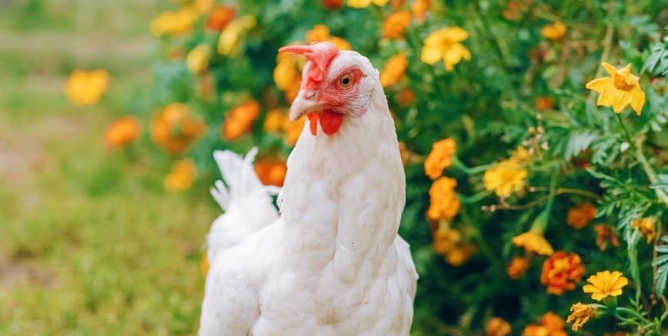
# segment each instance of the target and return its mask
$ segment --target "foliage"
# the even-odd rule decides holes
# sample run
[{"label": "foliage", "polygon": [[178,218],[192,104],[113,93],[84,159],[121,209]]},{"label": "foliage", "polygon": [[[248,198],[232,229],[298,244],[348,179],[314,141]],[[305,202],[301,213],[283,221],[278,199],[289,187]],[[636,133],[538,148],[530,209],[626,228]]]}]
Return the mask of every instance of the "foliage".
[{"label": "foliage", "polygon": [[[213,171],[212,150],[226,147],[241,153],[259,145],[262,156],[284,160],[294,143],[287,138],[291,126],[279,122],[291,100],[290,82],[277,48],[290,44],[327,40],[365,54],[385,76],[386,91],[406,160],[407,200],[400,232],[411,244],[420,277],[414,324],[414,335],[433,335],[481,333],[490,317],[498,316],[510,322],[514,334],[546,327],[535,323],[550,310],[565,319],[572,303],[592,300],[582,292],[583,279],[569,278],[576,286],[547,293],[545,285],[559,283],[549,271],[560,262],[551,251],[565,251],[583,261],[586,276],[605,270],[620,271],[630,282],[620,297],[612,296],[581,311],[598,311],[594,319],[582,328],[593,334],[621,331],[647,335],[662,335],[668,306],[664,293],[668,269],[663,223],[666,219],[666,170],[668,138],[664,130],[668,117],[665,76],[668,66],[665,38],[661,39],[666,10],[660,1],[529,1],[426,1],[422,0],[354,2],[354,8],[335,0],[250,0],[219,2],[182,0],[170,15],[158,17],[152,26],[162,42],[162,55],[155,65],[156,85],[151,100],[155,107],[140,117],[150,120],[172,103],[185,103],[208,127],[186,152],[172,153],[174,160],[184,156],[194,158],[200,170]],[[430,188],[439,174],[425,175],[424,159],[433,155],[432,144],[447,138],[455,140],[457,153],[436,167],[455,181],[457,197],[453,202],[452,189],[440,190],[438,199],[430,199]],[[528,268],[510,278],[505,269],[512,258],[528,259]],[[431,202],[449,201],[448,216],[426,215]],[[595,203],[595,218],[590,218],[576,205]],[[387,25],[388,18],[399,12],[410,13],[407,25],[398,28],[405,13]],[[625,98],[638,115],[617,103]]]}]

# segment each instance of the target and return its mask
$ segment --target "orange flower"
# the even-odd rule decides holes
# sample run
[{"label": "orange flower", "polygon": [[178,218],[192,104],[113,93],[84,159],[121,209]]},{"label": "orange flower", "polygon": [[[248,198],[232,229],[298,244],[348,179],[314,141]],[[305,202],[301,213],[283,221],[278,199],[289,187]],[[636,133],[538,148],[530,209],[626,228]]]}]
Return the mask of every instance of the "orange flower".
[{"label": "orange flower", "polygon": [[276,108],[271,110],[266,114],[263,126],[264,131],[268,133],[275,133],[281,131],[285,122],[287,118],[286,113],[281,109]]},{"label": "orange flower", "polygon": [[514,257],[510,262],[507,267],[506,271],[508,275],[511,279],[518,279],[522,277],[528,268],[529,268],[530,264],[528,259],[524,257]]},{"label": "orange flower", "polygon": [[382,70],[380,74],[380,81],[383,88],[396,84],[403,78],[406,69],[408,65],[408,60],[404,53],[400,53],[396,55],[391,57],[385,65]]},{"label": "orange flower", "polygon": [[322,0],[323,7],[327,9],[333,10],[341,8],[343,4],[344,0]]},{"label": "orange flower", "polygon": [[201,121],[193,116],[190,110],[186,105],[179,103],[171,103],[154,118],[152,125],[152,139],[154,143],[166,151],[172,154],[178,154],[183,152],[206,132],[206,125]]},{"label": "orange flower", "polygon": [[105,92],[109,82],[109,75],[107,71],[103,70],[95,70],[88,72],[76,69],[72,72],[66,84],[66,94],[71,103],[77,106],[87,106],[96,104]]},{"label": "orange flower", "polygon": [[195,165],[193,161],[189,159],[182,159],[177,161],[172,164],[172,168],[170,174],[165,177],[164,184],[166,189],[172,191],[183,191],[189,189],[192,185],[194,181],[195,177]]},{"label": "orange flower", "polygon": [[656,234],[656,229],[655,220],[651,218],[644,218],[642,219],[634,220],[630,223],[632,228],[638,228],[642,235],[646,236],[648,244],[653,240]]},{"label": "orange flower", "polygon": [[151,21],[150,28],[151,33],[156,36],[173,35],[185,34],[191,31],[192,28],[197,19],[198,15],[196,9],[185,7],[177,11],[162,13]]},{"label": "orange flower", "polygon": [[294,122],[290,122],[287,118],[284,126],[285,134],[284,139],[285,143],[289,146],[294,146],[297,142],[302,132],[306,118],[304,115],[303,117]]},{"label": "orange flower", "polygon": [[200,266],[202,275],[206,278],[210,265],[207,255],[206,250],[202,255],[202,257]]},{"label": "orange flower", "polygon": [[430,205],[427,212],[428,219],[432,221],[438,221],[443,219],[450,220],[456,216],[460,208],[460,202],[454,190],[457,184],[457,180],[446,177],[441,177],[433,183],[429,191],[430,199]]},{"label": "orange flower", "polygon": [[570,209],[569,208],[567,219],[568,224],[576,229],[580,229],[586,226],[591,220],[595,218],[597,208],[589,203],[584,203]]},{"label": "orange flower", "polygon": [[433,243],[432,248],[437,255],[443,255],[446,262],[453,266],[459,266],[465,263],[476,250],[475,246],[473,245],[462,242],[462,236],[460,232],[456,230],[446,228],[441,226],[437,230],[433,232]]},{"label": "orange flower", "polygon": [[287,167],[285,162],[275,158],[273,159],[260,160],[254,164],[254,169],[257,175],[261,182],[265,185],[272,185],[282,187],[284,182],[285,177],[287,172]]},{"label": "orange flower", "polygon": [[314,28],[306,33],[306,40],[309,45],[316,42],[322,42],[327,41],[333,43],[338,49],[343,50],[350,50],[352,49],[350,45],[347,41],[342,38],[333,36],[330,35],[330,31],[328,27],[322,24],[314,26]]},{"label": "orange flower", "polygon": [[568,336],[567,332],[564,330],[565,324],[564,320],[557,315],[551,312],[548,312],[542,316],[540,320],[540,324],[530,324],[524,329],[523,336]]},{"label": "orange flower", "polygon": [[260,110],[260,106],[258,102],[254,100],[251,100],[236,107],[229,112],[222,126],[222,136],[224,140],[230,141],[238,138],[250,131],[255,121],[259,116]]},{"label": "orange flower", "polygon": [[505,19],[513,21],[518,20],[528,11],[530,5],[533,0],[521,0],[517,1],[510,1],[506,3],[506,7],[502,13],[502,15]]},{"label": "orange flower", "polygon": [[609,244],[615,247],[615,248],[619,246],[619,240],[616,231],[611,225],[602,224],[594,226],[594,230],[596,234],[596,244],[598,248],[602,251],[606,250]]},{"label": "orange flower", "polygon": [[415,95],[413,91],[409,89],[401,89],[403,90],[399,91],[395,98],[400,107],[405,107],[411,104],[414,100],[415,99]]},{"label": "orange flower", "polygon": [[229,23],[233,21],[236,15],[236,10],[230,6],[220,5],[216,5],[211,11],[207,20],[205,24],[205,28],[212,31],[222,31]]},{"label": "orange flower", "polygon": [[453,139],[447,138],[433,143],[431,151],[424,162],[425,174],[433,180],[441,176],[444,169],[450,167],[452,163],[452,157],[456,151],[456,143]]},{"label": "orange flower", "polygon": [[289,53],[279,53],[277,56],[277,63],[273,73],[273,78],[277,88],[284,92],[287,101],[291,102],[295,99],[299,92],[301,83],[301,76],[304,65],[303,58]]},{"label": "orange flower", "polygon": [[470,258],[477,250],[475,246],[470,244],[461,244],[463,245],[456,246],[450,251],[445,255],[445,261],[452,266],[460,266],[467,262]]},{"label": "orange flower", "polygon": [[485,327],[485,332],[486,336],[504,336],[509,335],[511,331],[511,327],[509,323],[503,319],[498,317],[492,317],[487,323]]},{"label": "orange flower", "polygon": [[562,39],[565,35],[567,30],[566,26],[561,22],[558,21],[553,24],[548,25],[542,28],[541,32],[543,36],[547,39],[554,40],[558,40]]},{"label": "orange flower", "polygon": [[431,0],[413,0],[413,2],[411,6],[411,10],[413,14],[413,15],[417,20],[419,23],[423,23],[425,19],[427,11],[428,11],[431,5]]},{"label": "orange flower", "polygon": [[571,312],[567,319],[567,323],[572,323],[572,331],[578,331],[583,325],[587,323],[590,318],[596,317],[598,312],[596,307],[592,305],[584,304],[578,302],[578,303],[572,305],[570,310]]},{"label": "orange flower", "polygon": [[554,107],[555,103],[554,99],[553,99],[549,97],[542,96],[535,99],[535,108],[541,111],[546,111],[550,110]]},{"label": "orange flower", "polygon": [[541,277],[541,283],[547,286],[547,292],[556,295],[561,295],[567,291],[575,290],[575,284],[581,280],[585,270],[580,258],[576,253],[568,254],[563,251],[558,251],[552,255],[544,262]]},{"label": "orange flower", "polygon": [[401,11],[390,14],[383,24],[383,37],[389,39],[401,39],[406,29],[410,24],[411,18],[411,14],[406,11]]},{"label": "orange flower", "polygon": [[126,116],[118,119],[108,126],[105,135],[105,143],[110,148],[116,148],[123,147],[133,142],[139,137],[141,128],[137,118],[130,116]]}]

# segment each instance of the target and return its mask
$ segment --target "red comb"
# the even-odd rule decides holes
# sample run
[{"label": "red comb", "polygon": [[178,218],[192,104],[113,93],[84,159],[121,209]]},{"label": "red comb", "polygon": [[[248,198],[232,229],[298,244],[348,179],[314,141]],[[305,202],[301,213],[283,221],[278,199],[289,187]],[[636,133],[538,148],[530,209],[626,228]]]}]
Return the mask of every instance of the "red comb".
[{"label": "red comb", "polygon": [[303,55],[313,63],[314,67],[311,68],[308,75],[311,83],[306,84],[310,86],[316,86],[324,80],[326,71],[330,63],[338,54],[339,50],[335,45],[329,42],[321,42],[319,43],[315,43],[308,46],[288,46],[280,48],[278,52],[286,52]]}]

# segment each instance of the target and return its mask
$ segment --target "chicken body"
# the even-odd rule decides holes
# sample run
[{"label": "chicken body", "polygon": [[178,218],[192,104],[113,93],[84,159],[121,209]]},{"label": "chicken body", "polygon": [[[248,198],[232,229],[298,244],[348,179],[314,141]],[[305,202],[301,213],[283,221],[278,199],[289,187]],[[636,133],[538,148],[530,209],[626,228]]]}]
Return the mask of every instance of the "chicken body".
[{"label": "chicken body", "polygon": [[[417,277],[408,244],[396,234],[405,202],[405,179],[394,126],[377,73],[366,59],[355,52],[341,52],[332,62],[330,71],[356,63],[367,77],[369,88],[364,113],[347,117],[335,135],[326,135],[320,125],[316,125],[316,135],[311,132],[311,121],[307,121],[299,140],[288,160],[288,171],[284,186],[279,196],[281,216],[277,215],[266,191],[247,174],[236,174],[253,181],[248,189],[257,191],[224,198],[227,212],[214,223],[209,238],[211,267],[207,279],[200,329],[200,336],[409,336]],[[243,226],[252,227],[251,233],[232,235],[232,240],[223,238]],[[228,194],[235,194],[231,186]],[[231,158],[243,163],[240,158]]]}]

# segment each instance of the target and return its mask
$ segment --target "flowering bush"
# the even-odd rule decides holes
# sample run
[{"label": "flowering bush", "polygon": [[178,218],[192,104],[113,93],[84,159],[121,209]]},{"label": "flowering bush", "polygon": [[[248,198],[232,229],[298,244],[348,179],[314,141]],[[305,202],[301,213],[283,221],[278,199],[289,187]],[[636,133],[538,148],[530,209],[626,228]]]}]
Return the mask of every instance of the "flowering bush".
[{"label": "flowering bush", "polygon": [[[156,108],[137,116],[149,125],[155,147],[176,161],[164,184],[170,191],[187,189],[195,178],[195,171],[213,171],[212,150],[226,147],[240,153],[259,145],[261,154],[256,169],[263,182],[280,186],[285,175],[285,161],[305,122],[289,123],[285,113],[299,89],[303,58],[276,53],[284,45],[329,41],[344,49],[354,49],[369,57],[379,70],[395,120],[407,177],[407,201],[400,233],[410,242],[420,277],[413,334],[432,335],[483,333],[490,335],[567,335],[567,327],[597,335],[621,333],[663,335],[668,313],[664,292],[668,273],[668,239],[663,230],[668,202],[668,132],[663,131],[668,118],[665,77],[668,73],[668,39],[663,38],[666,12],[660,1],[524,0],[495,1],[377,0],[245,0],[241,1],[179,0],[172,11],[160,14],[151,24],[151,32],[162,41],[162,54],[155,67],[157,87],[151,96]],[[129,118],[111,126],[108,137],[112,147],[130,146],[140,128]],[[67,89],[75,104],[86,104],[99,99],[98,84],[75,84],[87,79],[76,73]]]}]

